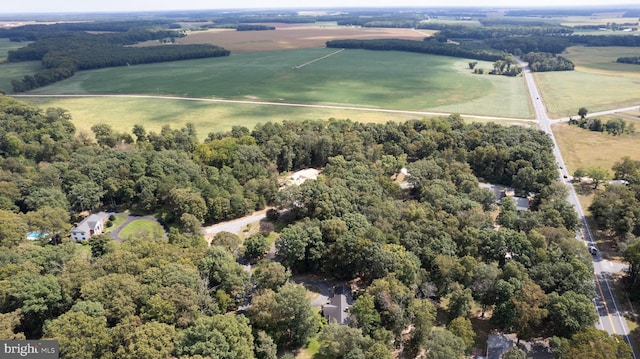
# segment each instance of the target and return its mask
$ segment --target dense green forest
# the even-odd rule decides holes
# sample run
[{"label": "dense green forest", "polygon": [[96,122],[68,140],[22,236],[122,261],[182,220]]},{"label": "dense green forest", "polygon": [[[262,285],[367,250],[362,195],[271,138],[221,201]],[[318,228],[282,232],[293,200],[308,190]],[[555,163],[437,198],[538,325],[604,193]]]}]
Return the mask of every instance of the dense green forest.
[{"label": "dense green forest", "polygon": [[[622,340],[607,339],[591,327],[597,319],[591,299],[594,295],[590,254],[573,236],[578,222],[563,185],[555,181],[556,169],[550,138],[538,130],[489,124],[466,124],[457,116],[381,124],[360,124],[348,120],[267,122],[250,129],[235,126],[229,133],[212,133],[200,144],[193,126],[154,133],[136,125],[131,134],[114,132],[107,124],[93,126],[94,138],[76,131],[64,109],[42,110],[2,95],[0,101],[0,330],[4,338],[58,338],[63,359],[89,354],[97,358],[201,358],[276,358],[276,353],[301,347],[316,334],[320,353],[330,358],[392,358],[394,353],[412,357],[429,347],[427,358],[458,358],[469,352],[478,333],[470,320],[479,309],[492,328],[517,333],[518,337],[556,336],[554,347],[560,353],[595,351],[630,353]],[[27,231],[37,230],[64,237],[80,211],[110,208],[153,214],[171,227],[165,239],[142,233],[120,243],[100,234],[81,246],[65,238],[57,245],[23,240]],[[358,289],[348,325],[327,323],[313,310],[303,287],[287,280],[291,274],[316,273],[328,278],[357,281]],[[201,224],[237,217],[271,204],[277,208],[268,214],[277,232],[277,261],[265,260],[264,232],[245,239],[224,232],[215,236],[210,248],[197,231]],[[535,193],[530,210],[518,211],[510,198],[503,198],[498,208],[493,192],[479,187],[479,180],[513,186],[520,195]],[[285,172],[309,167],[322,168],[320,178],[278,190],[278,178]],[[393,179],[406,166],[410,188],[404,190]],[[251,274],[237,262],[242,258],[256,264]],[[601,338],[594,347],[584,348],[584,338]]]}]

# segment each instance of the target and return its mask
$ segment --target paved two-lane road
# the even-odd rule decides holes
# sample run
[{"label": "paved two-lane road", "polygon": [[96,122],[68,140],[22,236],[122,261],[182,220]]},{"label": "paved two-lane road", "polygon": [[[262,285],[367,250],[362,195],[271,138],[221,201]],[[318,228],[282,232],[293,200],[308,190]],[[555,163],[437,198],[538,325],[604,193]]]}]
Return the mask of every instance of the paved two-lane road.
[{"label": "paved two-lane road", "polygon": [[[628,344],[632,346],[634,359],[640,358],[636,347],[630,336],[630,332],[613,291],[610,279],[612,273],[620,270],[619,266],[614,266],[604,260],[599,252],[593,256],[594,278],[597,296],[594,300],[594,304],[599,315],[599,320],[597,327],[610,333],[621,335]],[[553,153],[559,166],[559,179],[562,181],[569,176],[560,151],[551,128],[551,122],[547,116],[544,104],[540,99],[540,95],[530,70],[525,63],[519,62],[524,68],[524,74],[540,129],[549,135],[554,145]],[[585,241],[587,245],[596,245],[587,224],[585,216],[573,186],[568,184],[569,192],[568,201],[573,205],[580,219],[581,227],[576,233],[577,239]]]}]

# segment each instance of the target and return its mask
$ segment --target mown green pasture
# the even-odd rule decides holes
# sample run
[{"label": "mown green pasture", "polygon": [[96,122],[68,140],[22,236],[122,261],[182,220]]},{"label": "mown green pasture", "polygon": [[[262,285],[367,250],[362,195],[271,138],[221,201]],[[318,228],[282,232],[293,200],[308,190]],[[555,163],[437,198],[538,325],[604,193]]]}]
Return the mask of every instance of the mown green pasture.
[{"label": "mown green pasture", "polygon": [[[147,131],[159,132],[164,125],[169,125],[173,128],[183,127],[188,123],[194,123],[200,140],[207,138],[208,133],[228,131],[234,126],[239,125],[252,129],[256,124],[270,121],[279,122],[286,120],[292,121],[338,119],[349,119],[353,121],[365,123],[384,123],[388,121],[403,121],[433,116],[424,115],[324,108],[284,107],[267,105],[202,102],[166,99],[106,98],[30,98],[25,100],[31,102],[43,108],[56,107],[67,109],[72,116],[77,132],[91,133],[91,128],[94,124],[103,123],[109,124],[116,130],[122,132],[131,132],[134,124],[143,125]],[[523,122],[494,119],[500,123],[523,124]],[[470,117],[468,121],[479,121]]]},{"label": "mown green pasture", "polygon": [[30,43],[28,42],[13,42],[8,39],[4,38],[0,38],[0,62],[4,61],[5,60],[7,56],[9,51],[18,49],[19,48],[26,46]]},{"label": "mown green pasture", "polygon": [[[32,92],[40,94],[142,94],[253,100],[298,103],[333,104],[390,109],[421,111],[429,110],[523,118],[531,117],[524,79],[472,74],[468,68],[468,60],[439,56],[399,52],[381,52],[361,50],[346,50],[300,68],[296,67],[335,52],[335,49],[321,48],[271,52],[243,53],[227,57],[104,69],[80,72],[70,79]],[[491,63],[479,63],[480,67],[491,68]]]},{"label": "mown green pasture", "polygon": [[640,66],[631,64],[620,64],[616,62],[617,57],[638,56],[637,48],[621,47],[588,47],[576,46],[568,49],[567,53],[563,55],[572,60],[576,66],[575,71],[561,72],[535,73],[535,78],[551,117],[562,117],[576,115],[579,107],[585,107],[591,112],[636,105],[640,103]]},{"label": "mown green pasture", "polygon": [[1,89],[8,93],[13,90],[13,86],[11,84],[11,80],[21,80],[24,76],[29,74],[33,74],[42,69],[43,67],[39,61],[28,61],[30,62],[0,63],[0,89]]},{"label": "mown green pasture", "polygon": [[18,80],[23,78],[27,74],[32,74],[43,68],[40,61],[13,63],[5,63],[5,61],[9,51],[17,49],[26,46],[29,42],[12,42],[7,39],[0,39],[0,90],[7,92],[13,91],[12,90],[11,80],[15,79]]}]

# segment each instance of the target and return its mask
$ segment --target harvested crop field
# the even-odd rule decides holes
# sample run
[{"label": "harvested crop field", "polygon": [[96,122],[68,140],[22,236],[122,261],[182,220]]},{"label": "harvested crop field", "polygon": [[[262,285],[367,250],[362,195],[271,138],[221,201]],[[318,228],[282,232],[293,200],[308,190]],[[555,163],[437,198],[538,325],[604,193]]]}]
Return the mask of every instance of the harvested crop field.
[{"label": "harvested crop field", "polygon": [[276,27],[276,30],[256,31],[237,31],[233,29],[214,29],[192,32],[184,38],[178,40],[179,43],[188,44],[212,44],[224,47],[232,52],[251,52],[281,50],[324,47],[326,42],[335,39],[364,39],[397,38],[415,40],[421,40],[435,32],[428,30],[385,28],[368,28],[335,26],[335,24],[311,24],[297,25],[283,24],[264,24]]}]

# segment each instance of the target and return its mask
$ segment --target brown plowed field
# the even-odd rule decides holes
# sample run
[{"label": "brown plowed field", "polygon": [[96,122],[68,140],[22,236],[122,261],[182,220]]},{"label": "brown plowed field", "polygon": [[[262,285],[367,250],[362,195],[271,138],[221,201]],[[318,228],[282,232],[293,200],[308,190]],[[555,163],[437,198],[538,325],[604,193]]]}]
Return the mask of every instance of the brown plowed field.
[{"label": "brown plowed field", "polygon": [[230,29],[215,29],[193,32],[177,42],[185,44],[212,44],[220,46],[233,52],[246,52],[269,51],[305,48],[315,48],[324,47],[326,41],[336,39],[365,39],[396,38],[416,40],[421,40],[435,31],[425,30],[402,29],[390,28],[364,28],[352,27],[296,25],[284,24],[265,24],[275,26],[277,30],[257,31],[238,31]]}]

